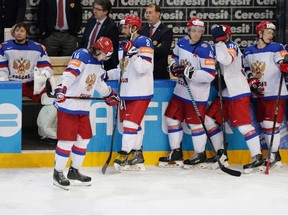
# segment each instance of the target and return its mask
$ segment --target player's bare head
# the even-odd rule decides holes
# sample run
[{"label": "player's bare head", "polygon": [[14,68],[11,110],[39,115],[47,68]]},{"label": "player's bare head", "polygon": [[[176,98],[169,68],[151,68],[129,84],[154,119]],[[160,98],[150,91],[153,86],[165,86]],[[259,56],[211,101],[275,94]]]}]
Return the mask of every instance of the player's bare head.
[{"label": "player's bare head", "polygon": [[17,23],[13,28],[11,33],[14,38],[15,38],[16,42],[22,42],[26,40],[28,36],[29,28],[29,27],[26,23],[22,22],[21,23]]}]

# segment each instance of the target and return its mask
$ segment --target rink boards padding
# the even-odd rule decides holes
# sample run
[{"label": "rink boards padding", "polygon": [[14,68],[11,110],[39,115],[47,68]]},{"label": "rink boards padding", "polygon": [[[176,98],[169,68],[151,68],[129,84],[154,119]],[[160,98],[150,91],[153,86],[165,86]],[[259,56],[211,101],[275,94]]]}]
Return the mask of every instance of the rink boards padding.
[{"label": "rink boards padding", "polygon": [[[41,152],[37,151],[25,151],[25,152],[14,154],[10,154],[4,153],[0,154],[0,168],[29,168],[54,167],[54,158],[55,154],[54,151],[45,151]],[[85,167],[94,167],[103,166],[108,156],[108,152],[88,152],[85,158],[83,165]],[[251,159],[249,150],[228,150],[229,164],[240,164],[242,165],[248,163]],[[144,152],[145,165],[149,166],[153,166],[158,165],[158,161],[159,157],[166,156],[168,152],[148,152]],[[283,165],[288,163],[288,150],[280,150]],[[184,151],[184,160],[192,156],[194,152],[192,151]],[[112,159],[109,165],[113,165],[113,160],[116,156],[117,152],[113,152]],[[207,150],[207,156],[211,156],[212,152]],[[268,152],[264,150],[264,155]],[[70,164],[70,158],[67,166]]]}]

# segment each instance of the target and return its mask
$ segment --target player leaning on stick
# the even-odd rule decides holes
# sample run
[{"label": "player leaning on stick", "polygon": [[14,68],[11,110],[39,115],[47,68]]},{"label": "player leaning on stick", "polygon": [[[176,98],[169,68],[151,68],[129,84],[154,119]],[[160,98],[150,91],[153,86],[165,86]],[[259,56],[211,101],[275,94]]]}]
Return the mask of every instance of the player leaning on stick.
[{"label": "player leaning on stick", "polygon": [[121,99],[120,116],[120,122],[123,122],[123,131],[121,151],[118,152],[118,155],[114,161],[114,168],[120,172],[124,169],[129,169],[144,170],[144,159],[142,149],[143,131],[140,125],[150,102],[154,92],[153,81],[153,67],[154,49],[151,39],[145,36],[141,36],[138,31],[140,31],[142,26],[140,18],[134,15],[129,15],[120,21],[121,33],[127,38],[119,43],[124,52],[123,57],[120,63],[121,65],[121,85],[119,90]]},{"label": "player leaning on stick", "polygon": [[[252,162],[243,166],[244,172],[250,172],[252,168],[260,166],[264,163],[261,151],[260,140],[258,133],[251,124],[250,103],[251,91],[243,72],[242,54],[237,44],[231,40],[231,33],[230,26],[226,25],[216,25],[211,28],[211,33],[215,44],[214,48],[216,59],[219,64],[220,68],[218,71],[223,77],[226,88],[222,90],[223,105],[224,111],[224,119],[225,123],[229,118],[231,126],[238,127],[238,129],[243,135],[253,159]],[[222,125],[221,107],[219,98],[217,98],[209,107],[206,113],[205,122],[215,148],[220,157],[223,161],[227,158],[223,153],[223,133],[217,125],[217,124]],[[218,167],[217,161],[215,163],[216,166],[212,165],[212,167]]]},{"label": "player leaning on stick", "polygon": [[193,157],[184,161],[184,168],[190,168],[198,164],[201,166],[205,167],[206,157],[205,149],[207,137],[204,129],[195,110],[183,79],[186,79],[194,97],[203,120],[205,116],[206,105],[208,100],[210,89],[210,84],[215,76],[215,62],[212,48],[208,43],[201,40],[205,30],[204,22],[197,18],[191,18],[187,24],[188,35],[181,38],[174,49],[168,71],[178,78],[172,97],[165,112],[166,122],[168,126],[168,133],[169,143],[172,150],[168,156],[159,158],[159,166],[183,166],[183,156],[180,143],[181,143],[183,135],[183,130],[181,126],[181,122],[185,121],[189,126],[191,130],[191,136],[195,153]]},{"label": "player leaning on stick", "polygon": [[[71,99],[66,99],[66,94],[69,96],[74,96],[93,97],[94,91],[96,91],[105,98],[105,102],[110,106],[117,105],[120,100],[118,94],[103,81],[105,72],[103,68],[103,60],[106,60],[110,58],[113,51],[112,41],[106,37],[101,37],[96,42],[89,50],[85,49],[80,49],[74,52],[68,64],[67,68],[63,72],[61,84],[55,88],[56,100],[54,104],[57,109],[57,115],[58,119],[57,132],[58,143],[56,148],[54,172],[53,177],[55,185],[65,189],[70,185],[70,180],[77,180],[83,184],[90,185],[91,178],[80,173],[79,170],[85,157],[87,146],[92,136],[92,132],[90,123],[89,114],[91,100]],[[68,179],[64,176],[63,172],[67,163],[71,150],[72,152],[72,160],[67,177]]]},{"label": "player leaning on stick", "polygon": [[[268,21],[263,21],[256,26],[256,32],[258,39],[257,44],[247,47],[244,51],[244,65],[248,78],[248,82],[251,88],[253,95],[253,99],[256,119],[260,124],[263,130],[266,142],[269,148],[270,144],[277,98],[279,88],[281,73],[279,68],[284,57],[287,53],[282,44],[273,42],[273,39],[276,29],[275,25]],[[284,82],[283,84],[280,97],[278,115],[274,132],[274,141],[272,146],[271,163],[270,167],[277,165],[281,165],[281,158],[279,153],[280,137],[279,125],[283,120],[285,106],[287,95],[287,90]],[[284,66],[282,72],[288,73],[288,68]]]}]

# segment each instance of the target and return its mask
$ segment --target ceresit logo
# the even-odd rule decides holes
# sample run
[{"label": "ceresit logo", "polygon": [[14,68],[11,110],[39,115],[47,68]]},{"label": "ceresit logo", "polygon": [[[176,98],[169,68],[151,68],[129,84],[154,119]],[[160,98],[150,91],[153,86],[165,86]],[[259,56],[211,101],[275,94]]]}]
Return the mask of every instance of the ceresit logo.
[{"label": "ceresit logo", "polygon": [[0,136],[3,137],[9,137],[15,135],[21,128],[22,118],[22,114],[20,110],[15,105],[7,103],[3,103],[5,104],[0,104]]}]

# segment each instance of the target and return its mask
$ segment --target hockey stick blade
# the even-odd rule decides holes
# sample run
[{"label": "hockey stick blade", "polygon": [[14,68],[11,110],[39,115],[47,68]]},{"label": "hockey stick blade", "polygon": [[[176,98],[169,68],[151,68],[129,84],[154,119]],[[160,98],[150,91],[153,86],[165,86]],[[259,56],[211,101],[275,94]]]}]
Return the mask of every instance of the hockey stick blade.
[{"label": "hockey stick blade", "polygon": [[[66,96],[66,99],[74,99],[89,100],[106,100],[103,98],[87,97],[71,96]],[[51,98],[56,98],[56,96],[51,94],[52,90],[52,88],[50,84],[49,85],[49,81],[47,78],[46,85],[46,92],[48,97]]]},{"label": "hockey stick blade", "polygon": [[240,177],[241,176],[241,172],[239,171],[230,169],[226,167],[221,164],[220,169],[224,172],[233,176]]}]

